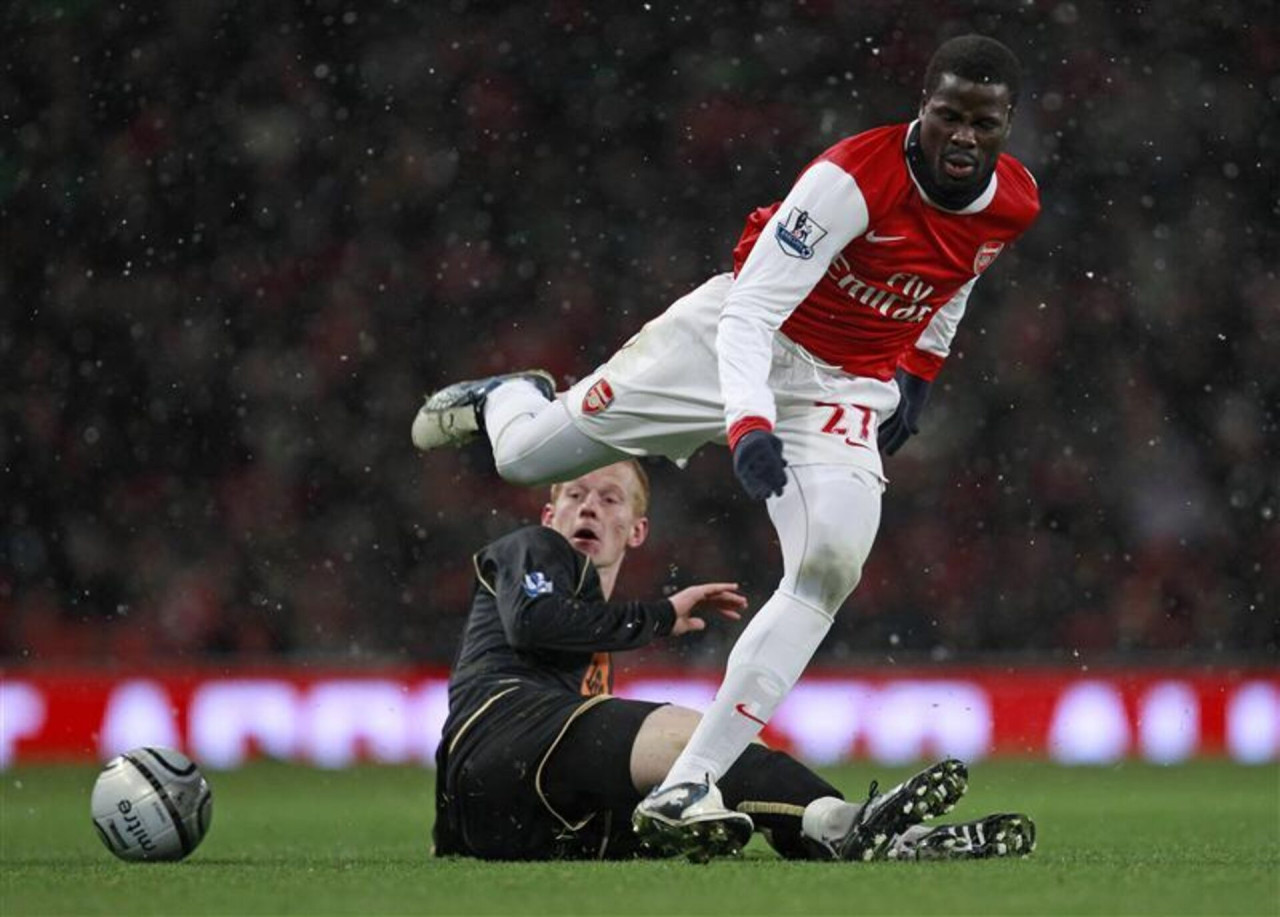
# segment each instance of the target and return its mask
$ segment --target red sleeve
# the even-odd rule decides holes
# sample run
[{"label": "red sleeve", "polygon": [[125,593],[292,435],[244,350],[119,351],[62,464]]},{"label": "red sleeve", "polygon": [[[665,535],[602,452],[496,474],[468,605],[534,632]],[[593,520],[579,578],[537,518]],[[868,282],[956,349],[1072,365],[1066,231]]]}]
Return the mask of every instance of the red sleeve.
[{"label": "red sleeve", "polygon": [[756,430],[773,431],[773,424],[765,418],[757,416],[746,416],[734,423],[728,432],[728,444],[731,450],[736,447],[737,443],[747,434]]},{"label": "red sleeve", "polygon": [[899,362],[899,366],[914,375],[929,381],[934,381],[946,359],[915,347],[911,347],[904,354]]}]

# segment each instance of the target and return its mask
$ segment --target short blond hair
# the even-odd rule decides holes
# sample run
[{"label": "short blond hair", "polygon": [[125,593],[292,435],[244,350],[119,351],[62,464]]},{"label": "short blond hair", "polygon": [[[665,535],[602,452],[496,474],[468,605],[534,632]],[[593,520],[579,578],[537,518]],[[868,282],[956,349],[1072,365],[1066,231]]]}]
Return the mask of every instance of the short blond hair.
[{"label": "short blond hair", "polygon": [[[650,480],[642,464],[636,458],[630,458],[617,463],[631,468],[638,485],[630,494],[633,509],[637,516],[643,516],[647,514],[650,500],[651,490]],[[550,503],[555,503],[561,490],[568,482],[557,482],[550,487]]]}]

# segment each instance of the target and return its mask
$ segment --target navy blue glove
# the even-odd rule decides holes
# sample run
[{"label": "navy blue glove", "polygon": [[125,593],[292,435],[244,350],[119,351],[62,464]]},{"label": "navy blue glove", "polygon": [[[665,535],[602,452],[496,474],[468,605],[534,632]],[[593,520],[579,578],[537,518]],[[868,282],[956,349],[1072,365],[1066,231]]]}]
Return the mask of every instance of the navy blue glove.
[{"label": "navy blue glove", "polygon": [[911,436],[919,432],[919,418],[928,400],[931,382],[900,368],[894,374],[902,397],[896,411],[878,428],[878,444],[882,453],[890,456],[896,453]]},{"label": "navy blue glove", "polygon": [[733,463],[735,474],[748,496],[754,500],[764,500],[770,495],[781,495],[787,479],[785,469],[787,464],[782,455],[782,442],[775,434],[758,428],[747,433],[738,440],[733,450]]}]

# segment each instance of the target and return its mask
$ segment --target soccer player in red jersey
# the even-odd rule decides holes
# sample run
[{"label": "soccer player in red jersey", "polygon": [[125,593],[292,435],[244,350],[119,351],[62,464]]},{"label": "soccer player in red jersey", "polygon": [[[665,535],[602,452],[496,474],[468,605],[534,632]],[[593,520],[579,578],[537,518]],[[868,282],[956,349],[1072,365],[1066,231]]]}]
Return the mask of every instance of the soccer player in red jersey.
[{"label": "soccer player in red jersey", "polygon": [[839,141],[805,168],[782,201],[752,212],[734,252],[734,272],[713,277],[645,326],[602,366],[557,397],[551,376],[535,370],[453,384],[431,395],[413,423],[413,442],[423,450],[487,433],[502,477],[527,486],[568,479],[632,455],[661,455],[680,462],[707,442],[728,442],[736,475],[749,497],[764,501],[779,537],[785,567],[778,588],[745,628],[730,655],[720,691],[665,779],[636,809],[634,822],[642,836],[677,835],[716,816],[716,781],[754,739],[803,672],[841,605],[857,584],[877,530],[885,480],[879,453],[894,454],[914,432],[977,280],[1003,249],[1032,225],[1039,208],[1036,183],[1026,168],[1004,151],[1019,93],[1019,64],[1004,44],[971,34],[940,45],[927,68],[916,121],[873,129]]}]

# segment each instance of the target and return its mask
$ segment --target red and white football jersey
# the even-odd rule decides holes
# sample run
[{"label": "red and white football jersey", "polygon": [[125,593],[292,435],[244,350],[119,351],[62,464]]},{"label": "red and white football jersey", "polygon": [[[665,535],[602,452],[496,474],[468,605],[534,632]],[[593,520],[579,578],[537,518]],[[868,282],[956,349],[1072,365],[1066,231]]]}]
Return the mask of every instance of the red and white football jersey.
[{"label": "red and white football jersey", "polygon": [[962,211],[946,211],[929,200],[910,172],[905,153],[911,123],[874,129],[845,139],[824,152],[806,168],[784,200],[751,213],[734,253],[736,280],[726,300],[718,328],[717,347],[728,426],[750,417],[774,421],[773,397],[767,387],[772,335],[779,331],[822,361],[853,375],[889,383],[899,365],[924,378],[934,378],[947,354],[975,281],[1005,247],[1028,228],[1040,210],[1037,188],[1031,173],[1014,158],[1002,153],[985,192]]}]

